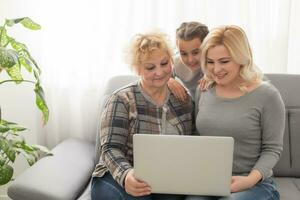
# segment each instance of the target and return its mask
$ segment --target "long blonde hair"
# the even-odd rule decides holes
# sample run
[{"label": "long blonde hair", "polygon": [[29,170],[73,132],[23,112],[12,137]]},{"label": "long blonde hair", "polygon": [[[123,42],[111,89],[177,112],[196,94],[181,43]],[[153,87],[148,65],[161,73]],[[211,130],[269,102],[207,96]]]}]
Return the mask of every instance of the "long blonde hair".
[{"label": "long blonde hair", "polygon": [[243,29],[237,26],[231,25],[226,26],[221,26],[211,30],[204,40],[201,46],[201,63],[202,69],[205,74],[206,80],[210,83],[215,83],[211,76],[209,71],[207,69],[207,53],[210,48],[220,45],[224,45],[229,52],[232,58],[236,63],[240,64],[240,76],[244,81],[238,86],[243,92],[246,86],[251,83],[261,83],[263,75],[259,68],[253,63],[253,58],[251,48],[246,34]]}]

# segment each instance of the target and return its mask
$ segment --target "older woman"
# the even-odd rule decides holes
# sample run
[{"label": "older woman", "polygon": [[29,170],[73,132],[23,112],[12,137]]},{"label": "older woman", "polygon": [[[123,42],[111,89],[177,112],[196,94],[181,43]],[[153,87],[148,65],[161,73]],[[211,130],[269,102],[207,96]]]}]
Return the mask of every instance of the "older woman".
[{"label": "older woman", "polygon": [[133,157],[132,140],[133,134],[176,134],[180,135],[192,133],[192,119],[193,105],[191,99],[185,102],[181,102],[168,90],[167,83],[172,73],[172,51],[164,35],[159,33],[137,34],[136,35],[129,50],[129,61],[132,68],[140,77],[138,81],[130,84],[113,93],[107,102],[102,116],[100,137],[101,149],[100,161],[97,165],[93,174],[92,193],[92,199],[119,200],[145,199],[149,200],[154,199],[179,199],[182,197],[178,195],[151,194],[151,187],[141,180],[135,179],[133,168]]},{"label": "older woman", "polygon": [[205,197],[195,196],[187,197],[187,200],[220,199],[225,200],[277,200],[280,198],[275,184],[272,178],[272,170],[279,159],[283,146],[283,139],[285,116],[285,111],[283,102],[279,92],[271,83],[262,81],[262,75],[260,71],[253,63],[251,51],[246,34],[240,27],[234,26],[224,26],[213,29],[204,40],[201,46],[201,65],[208,81],[212,87],[206,91],[201,93],[196,102],[198,109],[196,124],[197,129],[200,135],[226,136],[234,137],[235,142],[234,146],[233,173],[231,184],[231,195],[227,197]]}]

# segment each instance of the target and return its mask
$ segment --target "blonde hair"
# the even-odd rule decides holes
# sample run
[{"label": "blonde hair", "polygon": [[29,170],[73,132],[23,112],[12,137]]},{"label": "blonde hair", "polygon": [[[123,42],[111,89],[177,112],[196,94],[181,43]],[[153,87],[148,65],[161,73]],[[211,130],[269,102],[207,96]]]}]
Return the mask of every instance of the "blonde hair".
[{"label": "blonde hair", "polygon": [[201,46],[201,64],[203,72],[206,74],[205,79],[210,83],[215,83],[211,76],[209,71],[207,71],[207,53],[210,48],[220,45],[224,45],[228,51],[231,56],[233,60],[241,66],[240,71],[240,75],[243,81],[238,87],[243,91],[245,91],[245,87],[250,83],[261,83],[263,75],[259,68],[253,63],[253,58],[251,48],[246,34],[243,29],[237,26],[231,25],[221,26],[211,30],[207,36],[204,40]]},{"label": "blonde hair", "polygon": [[148,59],[152,52],[156,50],[160,50],[165,51],[168,56],[169,56],[171,63],[173,63],[173,51],[171,47],[169,39],[167,35],[163,33],[159,32],[148,32],[150,33],[140,34],[136,34],[133,38],[131,43],[128,49],[127,56],[127,61],[130,67],[133,71],[137,73],[140,65],[144,60]]}]

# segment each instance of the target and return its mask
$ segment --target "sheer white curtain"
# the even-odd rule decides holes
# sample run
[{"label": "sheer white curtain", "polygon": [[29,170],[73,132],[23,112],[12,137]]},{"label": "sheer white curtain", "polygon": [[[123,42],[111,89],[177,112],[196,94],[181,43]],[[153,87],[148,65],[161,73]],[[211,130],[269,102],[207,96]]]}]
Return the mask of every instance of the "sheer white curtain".
[{"label": "sheer white curtain", "polygon": [[292,0],[290,4],[290,10],[289,15],[290,17],[287,23],[289,23],[288,45],[288,50],[287,50],[285,55],[287,55],[287,68],[286,72],[291,73],[300,74],[300,66],[299,68],[300,58],[299,54],[300,50],[300,36],[299,38],[300,32],[300,28],[299,24],[300,14],[299,9],[300,11],[300,1],[294,0]]},{"label": "sheer white curtain", "polygon": [[38,54],[39,62],[43,71],[43,82],[51,115],[49,122],[40,135],[40,142],[44,143],[51,147],[63,139],[70,136],[85,138],[87,132],[96,130],[95,124],[98,106],[97,105],[99,96],[106,80],[110,77],[117,74],[131,74],[123,60],[123,52],[127,43],[134,34],[157,28],[165,32],[174,38],[175,29],[184,21],[199,21],[207,24],[210,28],[225,24],[234,24],[243,27],[247,33],[252,47],[256,64],[266,73],[300,73],[297,65],[300,61],[298,56],[300,40],[298,36],[300,32],[298,24],[300,4],[297,0],[189,0],[111,0],[104,1],[94,0],[58,0],[40,1],[36,0],[24,1],[21,6],[19,1],[15,0],[19,5],[19,10],[29,3],[27,16],[31,16],[33,9],[37,21],[42,24],[42,48]]}]

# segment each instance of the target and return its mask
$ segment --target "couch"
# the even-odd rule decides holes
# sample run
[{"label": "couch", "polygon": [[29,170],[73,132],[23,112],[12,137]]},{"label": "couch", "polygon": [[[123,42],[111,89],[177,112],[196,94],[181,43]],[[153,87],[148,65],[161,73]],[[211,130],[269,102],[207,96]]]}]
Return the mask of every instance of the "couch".
[{"label": "couch", "polygon": [[[90,142],[74,138],[70,138],[63,141],[52,150],[54,156],[44,157],[31,167],[26,170],[13,181],[8,189],[8,195],[12,200],[90,200],[90,191],[91,177],[94,167],[98,160],[99,155],[96,150],[98,145],[95,138],[95,143]],[[275,179],[278,185],[281,196],[281,200],[300,200],[300,147],[298,146],[300,143],[300,75],[280,74],[266,74],[266,76],[280,91],[286,107],[286,123],[284,139],[284,150],[280,160],[274,170]],[[118,76],[110,79],[99,103],[99,109],[100,113],[106,98],[116,89],[138,78],[134,76]],[[96,138],[98,134],[94,133],[86,133],[91,135]],[[97,132],[100,130],[98,126]]]}]

